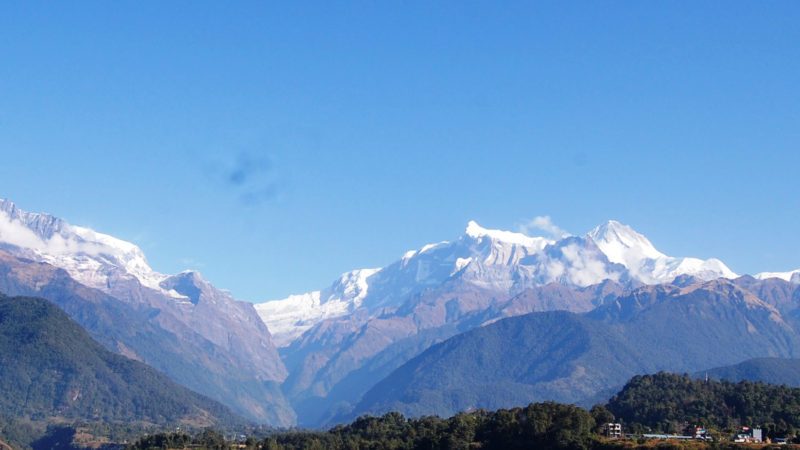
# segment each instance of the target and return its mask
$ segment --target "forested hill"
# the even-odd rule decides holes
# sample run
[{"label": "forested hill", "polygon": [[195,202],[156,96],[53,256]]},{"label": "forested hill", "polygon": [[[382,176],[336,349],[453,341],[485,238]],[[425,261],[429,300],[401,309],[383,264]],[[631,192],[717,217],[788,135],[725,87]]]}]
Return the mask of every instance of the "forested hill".
[{"label": "forested hill", "polygon": [[607,409],[628,426],[638,425],[659,431],[668,432],[680,431],[680,424],[686,422],[719,429],[734,430],[741,426],[759,426],[765,429],[769,437],[784,436],[794,436],[800,428],[800,388],[746,381],[735,382],[697,379],[689,376],[662,372],[652,375],[635,376],[608,402]]},{"label": "forested hill", "polygon": [[60,420],[87,420],[107,422],[140,422],[156,424],[183,423],[198,426],[213,426],[243,424],[244,420],[222,405],[176,384],[149,366],[112,353],[90,338],[86,331],[53,304],[43,299],[20,297],[7,297],[0,295],[0,393],[0,415],[18,418],[28,418],[45,423],[56,417]]},{"label": "forested hill", "polygon": [[[447,419],[431,416],[408,418],[397,412],[390,412],[380,417],[362,416],[349,424],[335,427],[326,432],[295,430],[277,433],[260,441],[249,438],[241,448],[250,450],[263,449],[286,450],[315,449],[335,450],[354,449],[429,449],[434,450],[480,448],[489,450],[556,449],[611,448],[597,445],[596,424],[608,419],[606,415],[596,415],[576,406],[546,402],[510,409],[503,409],[491,412],[482,410],[469,413],[461,413]],[[189,436],[181,433],[165,433],[144,437],[126,448],[130,450],[141,450],[157,448],[202,448],[206,449],[229,448],[219,435],[215,440],[212,433],[205,433],[192,440]]]}]

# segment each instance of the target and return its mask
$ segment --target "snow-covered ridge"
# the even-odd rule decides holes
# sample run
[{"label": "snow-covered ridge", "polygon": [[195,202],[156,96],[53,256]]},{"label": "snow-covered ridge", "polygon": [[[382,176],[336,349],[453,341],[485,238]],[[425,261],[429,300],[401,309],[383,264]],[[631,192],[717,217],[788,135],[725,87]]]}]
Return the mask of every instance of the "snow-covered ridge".
[{"label": "snow-covered ridge", "polygon": [[[544,238],[530,237],[517,233],[486,229],[471,221],[467,226],[464,235],[455,242],[444,241],[425,245],[419,249],[406,252],[398,261],[382,269],[364,269],[345,273],[328,289],[290,296],[284,299],[268,301],[254,306],[272,334],[274,342],[280,347],[286,346],[315,324],[323,320],[346,315],[359,308],[375,310],[381,307],[395,305],[403,299],[426,288],[440,285],[452,277],[467,277],[476,285],[497,286],[503,290],[509,290],[514,282],[508,268],[518,264],[521,259],[539,253],[553,241]],[[501,275],[483,269],[486,265],[500,269]]]},{"label": "snow-covered ridge", "polygon": [[330,287],[323,291],[314,291],[306,294],[292,295],[285,299],[256,304],[255,308],[259,315],[265,323],[272,334],[274,343],[280,347],[287,345],[318,322],[329,318],[340,317],[358,308],[368,292],[368,286],[367,279],[381,269],[362,269],[345,273]]},{"label": "snow-covered ridge", "polygon": [[91,287],[107,290],[109,277],[133,276],[143,285],[161,292],[175,298],[184,298],[174,290],[165,290],[159,285],[167,276],[154,271],[149,266],[143,253],[136,245],[90,229],[71,225],[61,219],[46,214],[32,213],[21,210],[9,200],[4,199],[0,201],[0,244],[15,246],[20,253],[64,269],[76,280]]},{"label": "snow-covered ridge", "polygon": [[397,306],[411,295],[454,280],[504,295],[512,295],[528,288],[553,282],[582,287],[610,280],[622,283],[638,282],[648,284],[669,282],[679,275],[689,275],[706,280],[722,277],[733,278],[738,276],[717,259],[675,258],[659,252],[648,239],[627,226],[611,220],[582,236],[566,236],[557,241],[543,237],[533,237],[520,233],[484,228],[470,220],[463,235],[455,241],[444,241],[407,252],[396,262],[383,268],[346,273],[329,288],[256,305],[257,310],[279,346],[287,346],[321,320],[347,315],[360,308],[374,312],[385,306]]},{"label": "snow-covered ridge", "polygon": [[494,230],[483,228],[474,221],[469,221],[465,231],[465,235],[474,238],[487,237],[508,244],[515,244],[523,246],[543,249],[546,245],[554,243],[554,241],[541,237],[531,237],[521,233],[499,230]]},{"label": "snow-covered ridge", "polygon": [[796,283],[800,283],[800,269],[791,271],[785,272],[762,272],[755,275],[754,274],[754,278],[761,280],[772,278],[777,278],[781,279],[785,281]]},{"label": "snow-covered ridge", "polygon": [[[738,276],[717,259],[675,258],[659,252],[647,238],[625,225],[611,220],[582,236],[567,236],[557,240],[500,230],[490,230],[471,220],[458,240],[425,245],[419,249],[407,252],[397,261],[383,268],[355,270],[342,275],[328,288],[255,305],[257,312],[279,346],[287,346],[316,324],[324,320],[347,315],[359,310],[372,314],[386,307],[397,307],[412,295],[453,282],[481,288],[502,296],[521,292],[525,289],[553,282],[582,287],[608,280],[617,282],[654,284],[668,282],[683,274],[706,280],[722,277],[733,278]],[[65,270],[79,282],[108,292],[118,282],[136,279],[144,286],[166,294],[182,304],[189,304],[193,299],[178,292],[181,279],[152,271],[141,250],[134,244],[82,227],[74,226],[50,215],[24,212],[7,200],[0,200],[0,248],[12,249],[18,255],[52,264]],[[777,277],[800,283],[800,270],[791,272],[757,274],[757,278]],[[191,283],[205,286],[199,274]]]},{"label": "snow-covered ridge", "polygon": [[691,275],[702,279],[727,278],[734,278],[738,276],[719,260],[714,258],[703,260],[695,258],[682,258],[670,257],[658,251],[646,237],[638,233],[628,226],[612,220],[597,227],[588,233],[587,237],[591,238],[610,261],[625,266],[631,273],[632,277],[646,284],[652,284],[668,282],[681,275]]}]

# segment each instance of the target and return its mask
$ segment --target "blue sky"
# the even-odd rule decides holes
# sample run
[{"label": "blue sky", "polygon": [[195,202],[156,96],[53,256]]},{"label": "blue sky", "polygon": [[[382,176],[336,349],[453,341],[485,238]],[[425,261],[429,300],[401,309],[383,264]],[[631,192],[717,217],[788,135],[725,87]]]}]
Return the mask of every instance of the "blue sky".
[{"label": "blue sky", "polygon": [[407,251],[430,242],[457,239],[470,219],[486,227],[516,230],[534,217],[549,215],[558,226],[578,235],[611,218],[622,221],[649,237],[658,249],[673,256],[718,257],[739,273],[800,268],[800,181],[800,2],[237,2],[21,2],[0,4],[0,194],[26,210],[50,213],[140,245],[155,269],[170,274],[191,267],[241,299],[265,300],[324,287],[345,270],[386,265]]}]

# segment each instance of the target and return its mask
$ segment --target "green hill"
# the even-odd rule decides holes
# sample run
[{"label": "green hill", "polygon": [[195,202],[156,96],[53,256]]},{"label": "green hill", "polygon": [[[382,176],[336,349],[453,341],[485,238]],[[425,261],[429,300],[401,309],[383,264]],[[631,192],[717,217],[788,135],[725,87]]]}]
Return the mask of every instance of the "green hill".
[{"label": "green hill", "polygon": [[244,424],[245,420],[230,411],[227,407],[180,386],[149,366],[110,352],[90,337],[85,330],[54,305],[44,299],[0,296],[0,393],[0,415],[45,423],[56,423],[77,420],[86,420],[109,423],[182,424],[194,426],[218,426]]},{"label": "green hill", "polygon": [[702,380],[683,375],[663,372],[651,375],[636,376],[629,381],[620,392],[609,400],[607,409],[629,426],[639,425],[664,432],[677,432],[682,423],[692,423],[719,429],[736,430],[741,426],[756,426],[764,428],[770,437],[794,436],[800,429],[800,388],[772,385],[759,382],[742,381],[738,383],[727,381]]},{"label": "green hill", "polygon": [[429,414],[448,416],[469,408],[505,408],[538,400],[550,400],[569,403],[577,401],[607,386],[620,385],[633,374],[652,371],[654,366],[641,362],[619,332],[582,315],[561,311],[554,311],[509,318],[456,336],[432,347],[397,370],[372,388],[357,407],[355,413],[379,414],[391,410],[414,416]]}]

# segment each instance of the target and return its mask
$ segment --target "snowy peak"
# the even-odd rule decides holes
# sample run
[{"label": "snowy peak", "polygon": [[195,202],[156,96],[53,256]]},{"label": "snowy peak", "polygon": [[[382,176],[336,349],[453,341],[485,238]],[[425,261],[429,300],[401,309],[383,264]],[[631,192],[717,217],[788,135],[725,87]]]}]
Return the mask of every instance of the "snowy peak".
[{"label": "snowy peak", "polygon": [[15,221],[23,225],[43,240],[50,239],[56,233],[60,232],[65,223],[63,220],[54,217],[48,214],[29,213],[20,209],[12,202],[3,198],[0,202],[0,211],[6,215],[9,221]]},{"label": "snowy peak", "polygon": [[761,280],[772,278],[778,278],[788,282],[800,284],[800,269],[786,272],[764,272],[754,275],[754,278]]},{"label": "snowy peak", "polygon": [[705,280],[720,278],[734,278],[738,276],[718,259],[703,260],[695,258],[680,258],[670,257],[658,251],[646,237],[631,228],[616,221],[611,220],[589,232],[586,236],[593,240],[610,261],[624,265],[630,272],[632,277],[646,284],[670,282],[678,276],[688,275]]},{"label": "snowy peak", "polygon": [[110,280],[117,279],[136,278],[141,284],[174,297],[181,297],[176,292],[163,289],[158,285],[167,277],[152,270],[148,264],[143,253],[136,245],[90,229],[71,225],[61,219],[46,214],[30,213],[22,210],[9,200],[1,200],[0,205],[0,245],[12,249],[21,256],[43,261],[66,270],[73,278],[86,285],[103,290],[108,292]]},{"label": "snowy peak", "polygon": [[186,297],[192,304],[197,305],[204,294],[212,289],[211,285],[200,276],[199,272],[188,270],[168,277],[159,283],[160,287],[168,291],[173,291]]},{"label": "snowy peak", "polygon": [[369,284],[367,280],[381,269],[362,269],[345,273],[341,276],[327,289],[298,295],[292,295],[284,299],[266,302],[254,305],[257,312],[271,333],[274,343],[279,347],[287,346],[315,324],[325,319],[343,316],[361,306],[363,299],[367,296]]},{"label": "snowy peak", "polygon": [[554,241],[541,237],[530,237],[524,234],[507,231],[486,229],[477,224],[475,221],[469,221],[465,231],[465,237],[476,239],[487,238],[504,243],[513,244],[529,247],[542,248],[547,245],[553,243]]},{"label": "snowy peak", "polygon": [[411,296],[432,288],[448,285],[474,286],[501,296],[514,295],[526,289],[554,282],[569,286],[584,287],[608,280],[624,284],[636,283],[653,284],[669,282],[681,275],[707,280],[723,277],[732,278],[737,276],[717,259],[673,258],[659,252],[647,238],[630,227],[615,221],[610,221],[597,227],[584,236],[568,236],[555,240],[507,231],[484,228],[474,221],[469,221],[463,235],[455,241],[444,241],[407,252],[397,261],[379,270],[355,271],[344,274],[329,288],[256,305],[257,311],[272,332],[278,346],[287,346],[316,324],[324,320],[347,315],[357,310],[376,315],[383,308],[395,308]]},{"label": "snowy peak", "polygon": [[610,261],[628,266],[641,260],[646,258],[653,259],[662,258],[667,256],[657,250],[648,239],[631,228],[616,221],[611,220],[589,231],[588,235],[606,255]]}]

